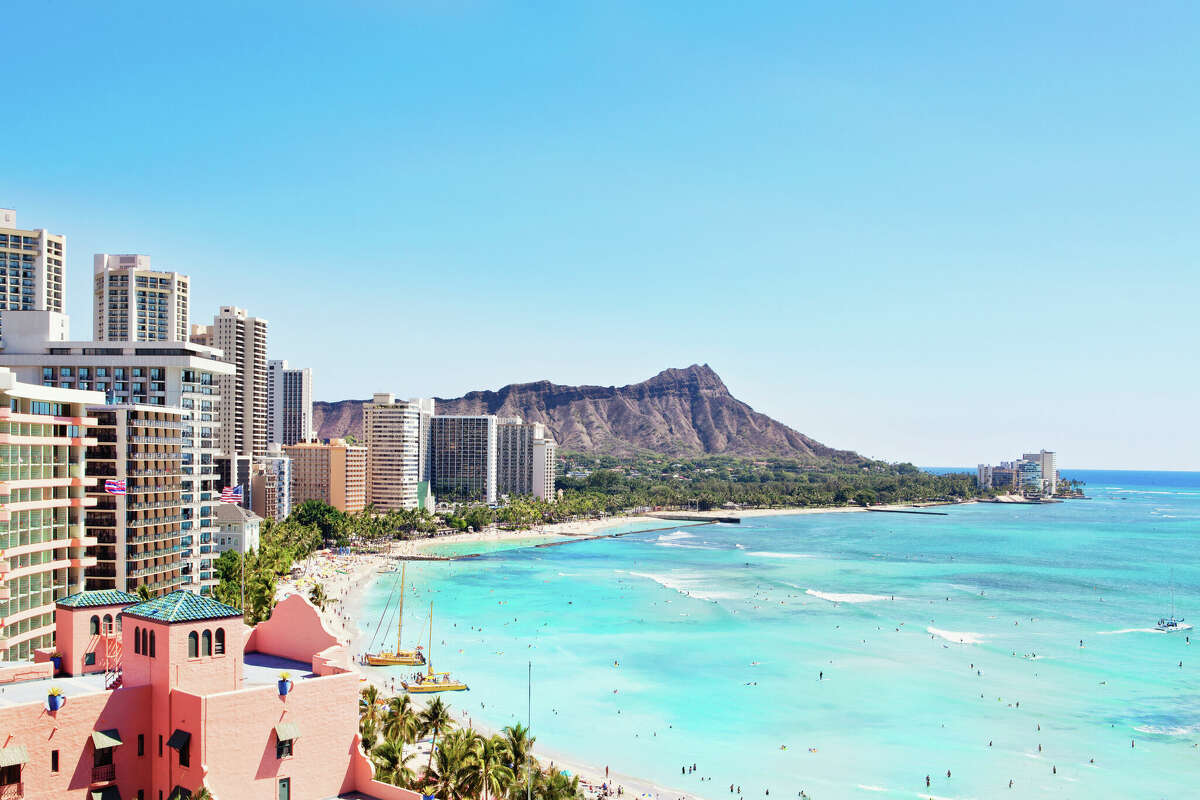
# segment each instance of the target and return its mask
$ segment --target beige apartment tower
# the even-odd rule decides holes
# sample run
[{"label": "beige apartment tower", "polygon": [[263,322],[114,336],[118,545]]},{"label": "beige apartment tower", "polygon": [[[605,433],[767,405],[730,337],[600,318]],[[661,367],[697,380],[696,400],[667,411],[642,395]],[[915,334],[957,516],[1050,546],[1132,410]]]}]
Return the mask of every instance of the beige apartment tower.
[{"label": "beige apartment tower", "polygon": [[0,306],[0,336],[2,336],[4,310],[29,310],[62,312],[64,307],[63,268],[65,236],[48,233],[45,229],[21,229],[16,227],[16,211],[9,209],[0,209]]},{"label": "beige apartment tower", "polygon": [[[98,421],[95,430],[96,445],[87,448],[87,474],[98,482],[87,490],[97,503],[85,513],[88,532],[97,539],[96,564],[85,569],[88,590],[111,589],[134,593],[143,585],[152,596],[160,596],[180,588],[189,581],[185,568],[182,526],[185,518],[183,497],[184,422],[182,409],[152,405],[114,404],[90,406],[87,413]],[[123,481],[124,494],[106,491],[107,480]],[[187,536],[199,534],[189,529]]]},{"label": "beige apartment tower", "polygon": [[282,449],[291,460],[291,501],[293,507],[308,500],[319,500],[347,513],[355,513],[366,505],[367,447],[349,445],[344,439],[335,439],[324,443],[309,441],[286,446]]},{"label": "beige apartment tower", "polygon": [[379,511],[414,509],[424,505],[428,492],[428,483],[421,480],[423,460],[427,457],[421,446],[423,425],[433,413],[433,400],[397,400],[391,393],[377,393],[363,408],[363,429],[367,452],[367,502]]},{"label": "beige apartment tower", "polygon": [[260,456],[266,453],[268,441],[267,384],[267,320],[250,316],[244,309],[224,305],[210,326],[192,326],[191,342],[222,350],[222,360],[235,366],[235,374],[220,378],[220,449],[226,455]]},{"label": "beige apartment tower", "polygon": [[150,256],[131,254],[95,254],[94,259],[93,335],[96,341],[188,341],[189,277],[176,272],[151,268]]}]

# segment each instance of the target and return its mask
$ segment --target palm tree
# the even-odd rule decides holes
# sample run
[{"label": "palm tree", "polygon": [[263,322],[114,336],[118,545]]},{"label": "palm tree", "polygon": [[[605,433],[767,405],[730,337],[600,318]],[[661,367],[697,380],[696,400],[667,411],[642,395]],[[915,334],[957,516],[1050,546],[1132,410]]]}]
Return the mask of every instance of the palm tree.
[{"label": "palm tree", "polygon": [[309,592],[309,600],[322,611],[328,601],[328,597],[322,584],[318,583],[314,583]]},{"label": "palm tree", "polygon": [[413,754],[404,755],[404,742],[397,738],[386,736],[380,743],[370,750],[370,757],[376,769],[376,778],[385,782],[405,788],[410,787],[415,781],[415,773],[408,763],[412,758]]},{"label": "palm tree", "polygon": [[424,710],[420,715],[421,725],[423,732],[432,731],[433,735],[431,743],[431,748],[426,770],[430,769],[439,733],[452,727],[453,721],[448,706],[439,698],[434,699]]},{"label": "palm tree", "polygon": [[418,714],[413,706],[409,695],[404,694],[391,697],[387,702],[387,710],[383,719],[383,732],[385,737],[398,739],[405,744],[413,743],[419,735],[422,723]]},{"label": "palm tree", "polygon": [[214,797],[206,786],[201,786],[192,796],[192,800],[214,800]]},{"label": "palm tree", "polygon": [[376,722],[366,717],[362,717],[359,722],[359,729],[362,740],[363,750],[369,752],[375,743],[378,737],[378,727]]},{"label": "palm tree", "polygon": [[[528,729],[519,723],[513,726],[506,726],[502,731],[510,759],[509,764],[514,777],[521,776],[520,786],[524,786],[526,781],[532,780],[532,776],[527,772],[525,767],[526,761],[530,756],[536,737],[530,737]],[[514,779],[513,788],[517,788],[518,782]]]},{"label": "palm tree", "polygon": [[375,723],[379,723],[381,718],[380,707],[380,700],[378,688],[375,685],[371,684],[360,691],[359,709],[360,719],[369,719]]},{"label": "palm tree", "polygon": [[480,776],[476,754],[472,744],[477,734],[468,730],[458,730],[446,734],[436,753],[436,763],[431,762],[426,771],[424,792],[435,796],[440,800],[464,800],[477,797]]},{"label": "palm tree", "polygon": [[475,741],[474,745],[476,762],[478,767],[483,800],[487,800],[489,793],[494,797],[503,797],[515,780],[515,773],[509,765],[511,756],[506,738],[496,735],[485,737],[475,733]]},{"label": "palm tree", "polygon": [[137,594],[142,601],[147,601],[151,599],[152,595],[148,585],[144,584],[139,584],[136,589]]}]

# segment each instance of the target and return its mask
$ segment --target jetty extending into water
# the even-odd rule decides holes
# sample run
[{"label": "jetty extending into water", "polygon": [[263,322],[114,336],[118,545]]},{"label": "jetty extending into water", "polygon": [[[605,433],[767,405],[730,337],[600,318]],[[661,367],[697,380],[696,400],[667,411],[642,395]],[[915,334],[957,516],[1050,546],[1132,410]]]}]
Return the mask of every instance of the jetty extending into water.
[{"label": "jetty extending into water", "polygon": [[[612,533],[582,534],[559,534],[566,538],[560,540],[529,545],[525,547],[538,548],[555,547],[579,542],[622,537],[637,534],[649,533],[701,526],[714,524],[720,520],[705,517],[702,521],[695,521],[687,525],[677,525]],[[488,553],[465,553],[445,556],[411,554],[392,556],[395,561],[412,561],[445,562],[477,558]],[[523,549],[521,546],[507,549]]]},{"label": "jetty extending into water", "polygon": [[865,511],[880,513],[914,514],[919,515],[929,515],[948,516],[947,512],[921,510],[909,509],[886,508],[878,507],[866,507]]}]

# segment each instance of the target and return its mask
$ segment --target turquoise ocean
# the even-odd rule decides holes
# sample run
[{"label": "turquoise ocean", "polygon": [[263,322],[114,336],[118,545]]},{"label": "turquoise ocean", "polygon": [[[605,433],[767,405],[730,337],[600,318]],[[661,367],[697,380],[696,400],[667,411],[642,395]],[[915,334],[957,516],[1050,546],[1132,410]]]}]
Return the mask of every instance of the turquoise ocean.
[{"label": "turquoise ocean", "polygon": [[[1178,616],[1200,621],[1200,473],[1065,471],[1086,481],[1089,499],[1034,506],[979,504],[942,508],[946,516],[842,512],[744,519],[743,524],[684,527],[545,548],[497,549],[472,560],[409,563],[405,646],[415,645],[435,601],[434,665],[468,681],[471,691],[442,695],[452,707],[496,728],[525,718],[527,664],[533,664],[533,733],[546,751],[711,798],[797,797],[801,789],[814,798],[895,797],[1200,798],[1200,642],[1189,642],[1191,633],[1161,634],[1152,625],[1170,610],[1172,583]],[[395,582],[384,574],[370,588],[360,627],[373,633]]]}]

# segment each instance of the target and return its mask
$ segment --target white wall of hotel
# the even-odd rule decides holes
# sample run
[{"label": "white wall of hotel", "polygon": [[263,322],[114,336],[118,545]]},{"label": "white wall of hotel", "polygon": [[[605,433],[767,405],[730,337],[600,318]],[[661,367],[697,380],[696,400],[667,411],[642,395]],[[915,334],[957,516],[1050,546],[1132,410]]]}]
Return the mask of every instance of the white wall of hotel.
[{"label": "white wall of hotel", "polygon": [[[144,395],[133,395],[133,380],[125,380],[123,389],[116,391],[113,379],[105,380],[110,402],[139,402],[177,408],[193,429],[182,452],[190,456],[184,481],[194,481],[191,504],[185,504],[195,522],[196,542],[185,555],[191,565],[189,590],[207,593],[217,582],[212,569],[204,570],[205,561],[212,562],[211,553],[201,554],[199,539],[216,531],[212,508],[216,501],[211,495],[216,479],[212,461],[218,453],[220,392],[217,379],[235,374],[235,366],[221,360],[220,350],[188,342],[122,342],[70,341],[67,315],[48,311],[6,312],[4,346],[0,356],[0,365],[10,368],[20,380],[40,385],[53,382],[60,388],[96,387],[95,369],[162,369],[161,388],[153,389],[148,377],[141,381]],[[90,370],[87,382],[78,376],[79,366]],[[106,403],[104,393],[90,402]],[[62,375],[62,367],[70,368],[71,375]]]}]

